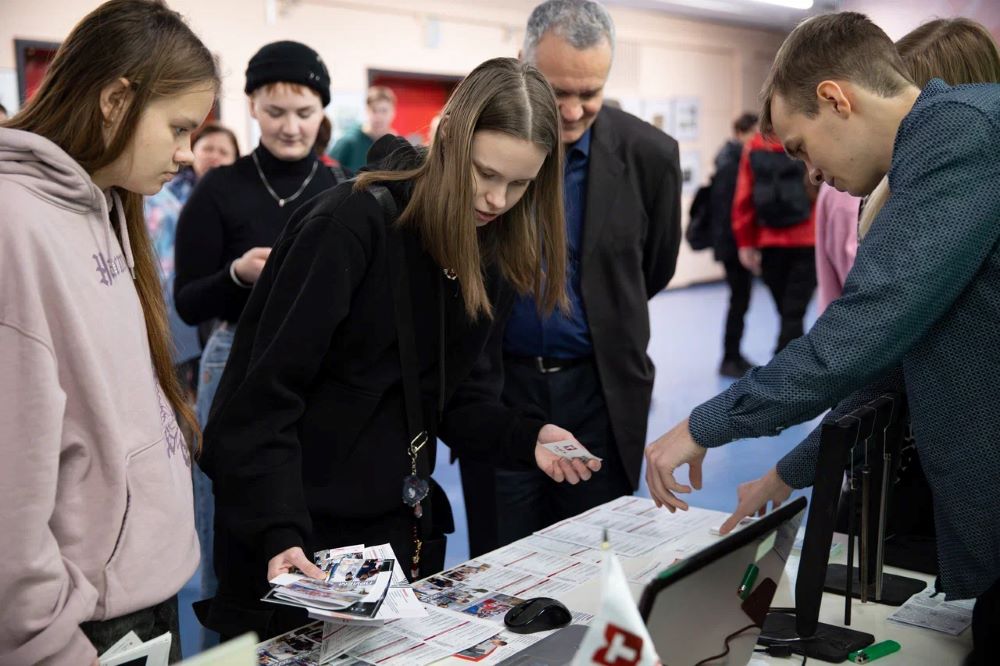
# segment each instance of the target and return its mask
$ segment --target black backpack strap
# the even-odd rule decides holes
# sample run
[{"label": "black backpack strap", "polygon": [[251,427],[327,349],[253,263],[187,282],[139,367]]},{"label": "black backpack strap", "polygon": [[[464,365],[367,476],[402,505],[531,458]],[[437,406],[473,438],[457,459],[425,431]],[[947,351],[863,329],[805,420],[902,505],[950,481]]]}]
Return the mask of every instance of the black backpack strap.
[{"label": "black backpack strap", "polygon": [[[409,435],[412,439],[425,432],[421,399],[419,388],[419,363],[417,359],[409,279],[406,263],[406,254],[402,239],[393,224],[398,217],[398,208],[392,195],[385,186],[376,184],[368,187],[368,191],[376,198],[384,213],[387,221],[386,242],[388,253],[388,263],[399,347],[405,403]],[[426,457],[421,455],[420,459],[426,461]]]},{"label": "black backpack strap", "polygon": [[[406,259],[406,251],[401,234],[394,224],[399,214],[397,205],[391,193],[383,184],[369,185],[368,190],[381,206],[387,222],[386,235],[387,258],[398,340],[409,444],[423,441],[422,448],[435,446],[436,442],[428,441],[428,434],[424,425],[423,411],[419,380],[419,365],[416,348],[409,275]],[[419,539],[415,531],[415,555],[410,568],[414,578],[419,576],[420,547],[423,540],[430,538],[433,530],[432,495],[428,494],[420,504],[415,515],[419,525]],[[428,483],[429,492],[433,493],[429,466],[430,450],[422,450],[416,456],[416,476]]]},{"label": "black backpack strap", "polygon": [[[335,184],[339,184],[349,179],[349,177],[345,170],[339,165],[330,165],[329,169],[335,179]],[[391,194],[390,197],[391,200]]]}]

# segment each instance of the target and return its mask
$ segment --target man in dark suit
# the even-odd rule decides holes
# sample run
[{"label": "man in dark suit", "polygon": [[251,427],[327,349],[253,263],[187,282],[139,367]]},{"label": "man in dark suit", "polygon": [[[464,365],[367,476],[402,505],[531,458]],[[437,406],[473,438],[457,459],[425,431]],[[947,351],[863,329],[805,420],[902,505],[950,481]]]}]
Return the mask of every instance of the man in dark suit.
[{"label": "man in dark suit", "polygon": [[493,471],[462,460],[462,477],[469,519],[470,545],[473,556],[527,535],[547,525],[633,491],[638,485],[655,369],[646,352],[649,336],[648,299],[664,288],[674,273],[680,238],[680,173],[677,141],[634,116],[601,103],[614,52],[614,26],[605,8],[589,0],[548,0],[535,8],[529,19],[521,58],[537,66],[554,88],[560,111],[565,152],[564,189],[569,256],[567,281],[571,312],[540,319],[535,301],[524,297],[515,306],[504,333],[504,402],[521,411],[549,417],[568,429],[594,454],[604,459],[602,470],[583,486],[559,488],[533,472]]}]

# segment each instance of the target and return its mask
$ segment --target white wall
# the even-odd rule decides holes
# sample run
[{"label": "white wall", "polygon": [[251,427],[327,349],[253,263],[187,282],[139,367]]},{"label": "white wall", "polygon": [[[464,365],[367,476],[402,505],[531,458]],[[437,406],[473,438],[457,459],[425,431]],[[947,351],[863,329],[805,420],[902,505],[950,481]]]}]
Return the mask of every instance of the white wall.
[{"label": "white wall", "polygon": [[[523,24],[535,2],[531,0],[250,0],[171,0],[169,5],[186,16],[197,33],[220,58],[224,80],[221,102],[222,120],[236,131],[246,149],[253,134],[243,92],[245,63],[262,44],[283,38],[305,42],[320,52],[331,71],[333,93],[347,99],[364,93],[369,68],[439,74],[462,75],[490,56],[516,55],[523,37]],[[757,108],[756,95],[784,34],[671,17],[662,13],[611,7],[618,31],[619,53],[606,93],[634,108],[644,100],[695,97],[700,100],[701,126],[697,140],[682,142],[681,151],[697,151],[701,181],[708,180],[715,152],[729,133],[729,124],[742,110]],[[100,4],[93,0],[0,0],[0,72],[14,68],[13,38],[60,41],[86,12]],[[673,287],[719,277],[723,274],[707,252],[693,253],[684,245]]]},{"label": "white wall", "polygon": [[841,6],[843,10],[856,11],[866,14],[894,40],[898,40],[908,32],[926,21],[938,18],[965,17],[981,22],[996,38],[1000,40],[1000,3],[995,0],[918,0],[914,2],[900,2],[896,0],[842,0]]}]

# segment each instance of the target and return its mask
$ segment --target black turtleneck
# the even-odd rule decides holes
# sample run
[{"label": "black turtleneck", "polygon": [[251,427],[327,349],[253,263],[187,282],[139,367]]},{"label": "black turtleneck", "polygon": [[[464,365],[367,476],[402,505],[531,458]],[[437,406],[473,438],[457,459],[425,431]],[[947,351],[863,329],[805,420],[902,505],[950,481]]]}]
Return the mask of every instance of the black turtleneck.
[{"label": "black turtleneck", "polygon": [[251,155],[243,156],[232,165],[214,169],[201,178],[181,212],[176,233],[174,294],[177,311],[183,320],[194,325],[216,318],[230,322],[238,321],[251,290],[235,284],[229,274],[230,263],[254,247],[271,247],[296,209],[313,197],[337,183],[330,169],[318,163],[313,152],[301,160],[290,162],[277,159],[262,144],[254,151],[269,185],[279,197],[290,197],[300,188],[316,163],[317,167],[311,182],[299,196],[281,207],[263,185]]}]

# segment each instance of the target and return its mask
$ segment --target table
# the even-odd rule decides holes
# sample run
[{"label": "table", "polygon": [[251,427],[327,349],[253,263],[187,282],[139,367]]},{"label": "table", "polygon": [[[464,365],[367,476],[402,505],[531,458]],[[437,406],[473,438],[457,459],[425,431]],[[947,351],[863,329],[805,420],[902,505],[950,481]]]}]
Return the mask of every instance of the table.
[{"label": "table", "polygon": [[[584,620],[598,610],[602,584],[596,563],[601,558],[594,535],[611,525],[620,530],[612,540],[620,550],[636,553],[647,547],[649,534],[667,535],[676,532],[667,542],[641,554],[619,558],[630,583],[630,591],[635,599],[640,598],[645,582],[676,559],[716,542],[720,537],[712,535],[707,528],[720,525],[728,514],[697,508],[671,515],[645,498],[624,497],[587,512],[506,547],[414,584],[431,601],[448,603],[448,595],[460,597],[451,587],[435,588],[432,579],[452,585],[485,588],[518,597],[551,596],[559,599]],[[971,648],[971,629],[956,637],[922,628],[887,621],[894,607],[853,600],[851,628],[873,634],[877,641],[892,639],[901,644],[902,651],[879,660],[879,665],[936,666],[960,664]],[[772,606],[794,606],[793,592],[799,561],[797,550],[790,556]],[[824,592],[819,621],[839,626],[843,625],[844,597]],[[486,647],[497,652],[481,664],[489,664],[518,650],[517,642],[525,639],[510,634],[510,645],[500,648]],[[803,657],[777,658],[760,653],[749,663],[753,665],[801,663]],[[914,577],[933,584],[932,576],[887,567],[885,571]],[[468,666],[472,662],[451,656],[428,663]],[[416,663],[416,655],[432,655],[415,647],[408,660],[399,657],[386,663]],[[469,612],[468,600],[449,605],[445,613]],[[552,540],[551,536],[567,537],[567,530],[574,530],[579,545],[571,545],[564,540]],[[843,545],[831,562],[846,562],[846,549]],[[368,648],[357,652],[371,655],[373,662],[384,654]],[[480,567],[478,583],[474,572],[468,579],[458,570],[473,571]],[[494,577],[495,587],[482,582],[487,575]],[[564,562],[574,562],[575,571],[565,571]],[[419,621],[417,627],[409,632],[411,639],[421,632]],[[496,623],[502,618],[502,612],[488,616]],[[484,573],[480,565],[491,562],[493,567]],[[846,542],[844,535],[835,535],[835,541]],[[526,575],[523,581],[516,580],[522,571]],[[503,629],[502,624],[494,624],[498,633]],[[430,596],[440,591],[442,598]],[[435,624],[428,618],[427,627]]]}]

